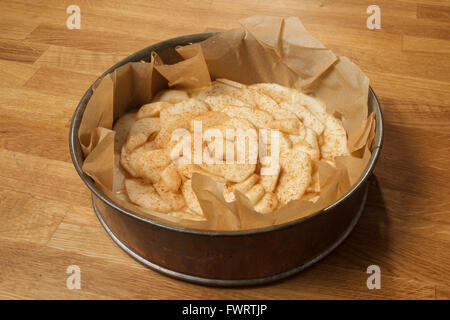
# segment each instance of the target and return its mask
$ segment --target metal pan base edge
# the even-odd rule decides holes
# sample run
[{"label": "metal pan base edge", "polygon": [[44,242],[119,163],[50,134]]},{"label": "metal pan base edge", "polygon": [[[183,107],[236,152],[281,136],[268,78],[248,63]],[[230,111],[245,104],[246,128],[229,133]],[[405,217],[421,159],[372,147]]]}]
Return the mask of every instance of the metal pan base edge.
[{"label": "metal pan base edge", "polygon": [[342,234],[334,243],[321,253],[306,263],[302,265],[284,272],[263,278],[245,279],[227,280],[204,278],[181,273],[171,270],[156,264],[144,258],[135,252],[120,240],[106,223],[100,211],[96,205],[92,196],[92,202],[95,213],[103,227],[116,244],[132,257],[143,264],[152,269],[159,272],[176,279],[203,285],[212,286],[230,287],[263,285],[283,279],[293,275],[307,268],[320,260],[326,256],[339,246],[343,242],[353,229],[361,216],[364,209],[368,193],[368,184],[366,181],[364,193],[362,201],[357,213],[347,228]]}]

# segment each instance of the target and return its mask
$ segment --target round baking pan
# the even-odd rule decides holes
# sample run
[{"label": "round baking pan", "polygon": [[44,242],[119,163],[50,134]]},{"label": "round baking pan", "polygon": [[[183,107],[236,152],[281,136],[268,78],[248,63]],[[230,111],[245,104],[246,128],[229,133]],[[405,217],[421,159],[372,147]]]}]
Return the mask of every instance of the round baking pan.
[{"label": "round baking pan", "polygon": [[[368,164],[357,183],[350,190],[334,203],[318,212],[294,221],[265,228],[237,231],[216,231],[182,228],[151,219],[132,212],[118,205],[98,189],[93,180],[81,170],[84,159],[78,137],[78,131],[85,108],[92,94],[92,85],[86,92],[79,103],[73,117],[70,129],[70,151],[73,163],[80,176],[91,192],[94,210],[101,223],[113,240],[124,250],[134,258],[153,269],[175,278],[207,285],[231,286],[264,284],[287,277],[306,268],[321,259],[337,247],[347,236],[355,226],[364,208],[368,191],[367,181],[373,170],[381,150],[383,135],[383,122],[380,106],[373,90],[369,87],[368,112],[375,112],[376,126],[375,135],[371,148],[372,154]],[[137,52],[121,61],[105,72],[102,77],[129,62],[148,60],[151,52],[155,51],[166,61],[175,61],[175,47],[205,40],[216,33],[202,33],[175,38],[155,44]]]}]

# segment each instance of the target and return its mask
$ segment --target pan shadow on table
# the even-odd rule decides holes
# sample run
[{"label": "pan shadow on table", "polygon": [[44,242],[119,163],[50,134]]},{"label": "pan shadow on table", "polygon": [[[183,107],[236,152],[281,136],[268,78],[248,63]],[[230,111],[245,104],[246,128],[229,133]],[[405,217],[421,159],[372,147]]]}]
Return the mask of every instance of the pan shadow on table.
[{"label": "pan shadow on table", "polygon": [[[274,283],[252,287],[228,288],[227,292],[231,295],[235,292],[253,298],[264,297],[264,292],[269,290],[273,299],[293,299],[326,298],[348,299],[395,298],[399,299],[412,298],[433,298],[434,287],[432,283],[440,280],[426,271],[434,262],[422,260],[416,251],[423,245],[421,238],[416,238],[417,232],[422,237],[430,237],[423,228],[424,217],[432,219],[426,204],[433,200],[428,197],[437,192],[426,183],[431,177],[436,181],[444,179],[447,174],[430,166],[423,166],[423,154],[417,152],[417,145],[426,145],[424,140],[431,141],[430,148],[435,148],[431,133],[419,128],[409,127],[393,122],[385,122],[385,136],[382,152],[374,173],[368,180],[369,188],[367,202],[361,217],[354,229],[340,246],[319,262],[299,273]],[[367,285],[368,274],[366,269],[372,265],[379,265],[382,276],[382,290],[368,290]],[[434,242],[429,244],[428,251],[432,249]],[[426,283],[422,279],[433,280]]]},{"label": "pan shadow on table", "polygon": [[[377,255],[389,251],[389,238],[388,234],[389,220],[382,193],[376,177],[372,176],[369,180],[369,192],[365,208],[358,223],[348,237],[332,252],[327,256],[310,267],[292,276],[272,283],[256,286],[250,286],[235,288],[257,294],[258,288],[265,290],[276,287],[280,292],[280,296],[274,295],[273,299],[298,299],[309,298],[308,294],[313,294],[310,298],[314,298],[314,293],[317,291],[319,297],[324,298],[330,297],[345,298],[356,298],[359,292],[367,292],[366,281],[367,277],[366,268],[370,265],[377,264],[378,259]],[[333,288],[340,288],[335,292],[329,290]],[[361,291],[355,290],[355,286],[359,287]],[[366,255],[369,251],[371,255]],[[224,288],[230,290],[234,288]]]},{"label": "pan shadow on table", "polygon": [[[336,249],[323,259],[305,270],[297,274],[277,282],[282,286],[291,286],[300,287],[304,284],[315,286],[325,285],[328,277],[331,277],[330,281],[339,281],[343,283],[351,283],[355,281],[355,275],[361,279],[367,279],[367,275],[366,270],[368,266],[376,264],[380,261],[385,261],[384,257],[389,254],[390,244],[390,220],[385,202],[385,198],[380,183],[382,183],[385,175],[383,167],[387,167],[391,172],[392,166],[389,162],[391,157],[387,153],[394,152],[395,146],[390,144],[392,134],[396,135],[396,142],[400,138],[398,130],[385,125],[385,136],[383,149],[374,174],[368,179],[369,190],[366,204],[360,219],[353,230],[345,240]],[[405,141],[403,149],[408,154]],[[366,285],[364,280],[363,287],[367,290]],[[406,142],[409,138],[405,137]],[[378,170],[382,173],[377,174]]]},{"label": "pan shadow on table", "polygon": [[[355,271],[361,273],[364,278],[367,278],[366,269],[369,265],[375,264],[378,261],[377,254],[382,254],[389,251],[389,219],[384,200],[378,181],[377,177],[373,175],[368,181],[369,185],[369,191],[366,205],[360,218],[354,229],[344,241],[334,251],[314,265],[298,274],[281,281],[291,281],[294,283],[299,282],[299,284],[307,278],[308,284],[312,284],[317,278],[317,286],[322,283],[327,275],[333,274],[333,278],[340,281],[348,283],[354,281]],[[365,253],[371,253],[367,256]]]},{"label": "pan shadow on table", "polygon": [[[358,287],[362,295],[367,294],[366,279],[370,276],[366,272],[368,266],[379,264],[382,274],[395,275],[398,271],[392,271],[399,268],[398,264],[401,259],[408,259],[412,257],[399,255],[404,250],[413,251],[417,250],[416,242],[413,235],[405,235],[404,231],[411,232],[422,226],[419,220],[429,215],[424,206],[437,191],[428,185],[426,180],[433,179],[439,181],[446,177],[439,177],[439,172],[430,166],[423,166],[425,154],[418,152],[416,146],[421,145],[427,140],[430,148],[434,147],[435,139],[430,136],[430,132],[419,128],[409,127],[393,122],[385,121],[384,128],[385,135],[382,152],[374,173],[368,181],[369,185],[369,191],[366,205],[361,217],[354,229],[343,243],[325,258],[302,272],[277,283],[283,286],[301,289],[304,286],[339,288],[337,293],[341,298],[352,297],[358,297]],[[387,296],[402,298],[404,293],[397,291],[394,286],[389,292],[383,292]],[[405,269],[403,274],[406,279],[416,278]]]}]

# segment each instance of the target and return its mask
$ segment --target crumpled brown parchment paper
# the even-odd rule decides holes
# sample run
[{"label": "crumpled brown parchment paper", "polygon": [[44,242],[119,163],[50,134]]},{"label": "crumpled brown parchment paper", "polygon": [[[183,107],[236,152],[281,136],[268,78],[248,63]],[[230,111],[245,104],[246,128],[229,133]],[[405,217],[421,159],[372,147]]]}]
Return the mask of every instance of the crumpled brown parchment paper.
[{"label": "crumpled brown parchment paper", "polygon": [[[79,132],[79,138],[85,158],[83,169],[95,182],[105,194],[124,208],[153,219],[188,228],[216,230],[241,230],[265,227],[298,219],[318,211],[336,201],[354,185],[366,167],[371,155],[370,148],[375,129],[374,114],[368,115],[368,95],[369,79],[358,67],[345,57],[338,57],[308,33],[297,16],[284,18],[264,16],[253,16],[240,21],[240,28],[221,33],[202,42],[175,49],[181,58],[176,64],[167,64],[153,51],[149,62],[135,62],[124,65],[95,83],[92,96],[85,110]],[[123,189],[124,172],[119,165],[119,151],[126,138],[126,126],[117,131],[113,131],[113,122],[124,114],[150,101],[158,91],[167,88],[191,89],[205,86],[217,78],[226,78],[246,84],[266,82],[276,83],[309,93],[325,102],[329,113],[339,116],[347,132],[350,156],[336,158],[336,168],[320,160],[315,163],[318,169],[321,189],[320,199],[315,203],[304,200],[293,201],[271,213],[261,214],[254,211],[245,196],[237,193],[235,202],[228,203],[223,199],[221,186],[209,177],[194,173],[192,184],[206,218],[206,221],[192,221],[144,209],[131,203]]]}]

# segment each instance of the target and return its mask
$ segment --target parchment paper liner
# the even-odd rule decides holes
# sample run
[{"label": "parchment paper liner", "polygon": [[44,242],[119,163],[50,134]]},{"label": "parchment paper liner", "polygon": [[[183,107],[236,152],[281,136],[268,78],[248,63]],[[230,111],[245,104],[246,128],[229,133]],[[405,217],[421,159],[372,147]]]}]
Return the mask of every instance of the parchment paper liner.
[{"label": "parchment paper liner", "polygon": [[[85,156],[83,171],[91,177],[105,194],[125,208],[160,221],[183,227],[214,230],[241,230],[265,227],[294,220],[318,211],[334,202],[347,191],[360,177],[370,158],[370,147],[375,131],[374,115],[367,116],[367,105],[369,80],[359,68],[345,57],[337,57],[321,43],[310,35],[297,17],[282,18],[263,16],[255,16],[240,21],[242,27],[219,34],[199,43],[176,48],[181,58],[179,62],[169,65],[164,63],[156,53],[151,53],[150,62],[131,62],[117,69],[94,84],[93,94],[85,110],[79,132],[81,146]],[[322,161],[314,162],[318,169],[321,189],[320,198],[316,203],[304,200],[292,201],[278,210],[268,214],[262,214],[255,212],[244,195],[237,193],[235,202],[227,203],[223,198],[221,185],[205,175],[194,174],[192,184],[206,218],[206,221],[192,221],[144,209],[131,203],[123,189],[124,172],[118,163],[120,149],[128,130],[112,131],[113,122],[125,113],[149,102],[156,93],[165,88],[193,89],[209,85],[212,79],[225,78],[246,84],[272,82],[309,92],[326,103],[328,112],[340,117],[349,136],[348,145],[351,155],[336,158],[336,168]]]}]

